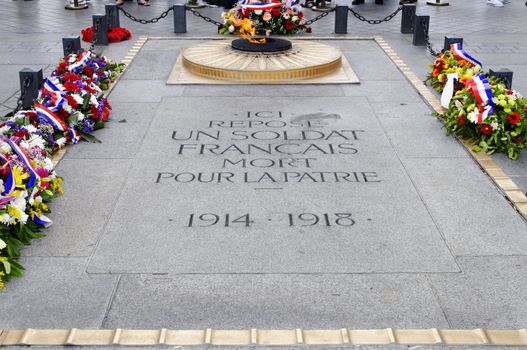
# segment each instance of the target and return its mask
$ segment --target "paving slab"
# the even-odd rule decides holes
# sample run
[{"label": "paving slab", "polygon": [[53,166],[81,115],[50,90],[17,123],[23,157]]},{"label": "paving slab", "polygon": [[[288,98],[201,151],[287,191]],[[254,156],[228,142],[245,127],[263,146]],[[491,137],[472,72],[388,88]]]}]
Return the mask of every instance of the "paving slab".
[{"label": "paving slab", "polygon": [[[315,101],[292,107],[289,98],[272,98],[272,111],[257,112],[270,107],[271,101],[260,95],[257,99],[233,98],[165,98],[159,108],[141,149],[131,168],[123,193],[105,234],[89,266],[88,272],[190,272],[194,273],[277,272],[378,272],[459,271],[454,260],[376,119],[369,117],[373,113],[365,98],[319,98]],[[131,205],[138,196],[151,205],[141,206]],[[223,154],[199,151],[201,147],[219,149]],[[340,177],[355,173],[360,180]],[[122,252],[118,258],[111,254],[116,248]],[[153,220],[137,221],[136,217],[149,217]],[[218,180],[219,172],[230,179]],[[263,123],[249,126],[252,119]],[[199,222],[210,218],[217,223]],[[405,207],[394,204],[404,201]],[[327,172],[324,179],[319,171]]]},{"label": "paving slab", "polygon": [[81,328],[99,328],[102,322],[112,296],[113,290],[118,278],[117,276],[102,275],[98,276],[90,276],[83,273],[86,260],[85,258],[34,258],[24,257],[21,262],[26,266],[25,277],[21,279],[15,279],[9,283],[9,293],[2,293],[0,300],[0,329],[35,328],[66,328],[74,326]]},{"label": "paving slab", "polygon": [[479,256],[481,257],[463,257],[458,259],[463,268],[464,274],[436,275],[430,275],[430,280],[439,297],[440,303],[450,323],[451,327],[456,328],[482,327],[509,328],[523,327],[527,322],[527,310],[524,301],[527,296],[524,286],[526,282],[527,270],[527,256],[497,257]]},{"label": "paving slab", "polygon": [[[89,256],[95,247],[98,238],[102,232],[119,194],[124,180],[123,174],[126,174],[130,161],[117,159],[107,160],[92,159],[88,162],[82,159],[63,159],[57,168],[58,175],[64,177],[63,187],[66,195],[53,202],[50,206],[54,225],[44,231],[47,237],[34,241],[32,245],[23,250],[23,256]],[[82,177],[83,181],[75,181]]]},{"label": "paving slab", "polygon": [[[247,325],[257,328],[271,329],[275,327],[287,329],[299,327],[331,328],[392,327],[417,327],[448,326],[436,299],[425,278],[415,275],[347,275],[343,276],[317,275],[201,275],[145,276],[130,275],[122,277],[114,301],[103,326],[107,328],[118,327],[162,327],[184,329],[222,328],[229,329],[245,329]],[[140,302],[130,304],[131,298]],[[143,310],[149,310],[148,314],[144,314]],[[135,316],[142,314],[141,319]]]},{"label": "paving slab", "polygon": [[494,187],[490,180],[473,162],[462,159],[406,159],[404,162],[408,171],[437,224],[455,255],[523,255],[527,250],[527,222],[513,210],[508,202]]}]

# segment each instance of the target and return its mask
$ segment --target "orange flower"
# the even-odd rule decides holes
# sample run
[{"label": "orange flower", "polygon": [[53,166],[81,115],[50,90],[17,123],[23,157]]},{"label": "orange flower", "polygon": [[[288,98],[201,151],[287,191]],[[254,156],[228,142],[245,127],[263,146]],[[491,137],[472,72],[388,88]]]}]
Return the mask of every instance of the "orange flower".
[{"label": "orange flower", "polygon": [[433,77],[437,77],[439,75],[439,71],[438,69],[434,69],[432,73]]}]

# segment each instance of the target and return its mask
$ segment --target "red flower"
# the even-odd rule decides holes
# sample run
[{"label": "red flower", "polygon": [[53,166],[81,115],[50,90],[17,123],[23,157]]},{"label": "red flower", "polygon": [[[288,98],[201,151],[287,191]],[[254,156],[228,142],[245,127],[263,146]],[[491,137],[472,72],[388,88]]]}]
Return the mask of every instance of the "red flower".
[{"label": "red flower", "polygon": [[298,16],[299,19],[302,19],[303,17],[303,12],[299,12],[297,16]]},{"label": "red flower", "polygon": [[292,31],[294,28],[294,24],[293,22],[288,20],[289,21],[286,21],[284,26],[287,31]]},{"label": "red flower", "polygon": [[66,90],[66,91],[71,92],[78,92],[82,89],[77,85],[72,83],[64,83],[63,85]]},{"label": "red flower", "polygon": [[465,125],[465,115],[461,114],[459,114],[458,117],[458,123],[457,121],[458,126],[462,126]]},{"label": "red flower", "polygon": [[100,118],[98,108],[94,105],[90,105],[90,109],[92,116],[93,119],[98,120]]},{"label": "red flower", "polygon": [[272,16],[277,17],[281,15],[281,10],[278,8],[273,8],[271,11]]},{"label": "red flower", "polygon": [[312,33],[312,31],[311,27],[309,27],[306,29],[306,33]]},{"label": "red flower", "polygon": [[73,108],[77,108],[78,106],[78,102],[72,97],[74,96],[68,95],[65,96],[67,101],[70,107],[71,106]]},{"label": "red flower", "polygon": [[513,112],[513,115],[507,115],[507,119],[511,125],[515,125],[519,123],[521,118],[520,114],[517,112]]},{"label": "red flower", "polygon": [[493,130],[493,127],[491,125],[487,124],[483,124],[481,127],[481,131],[484,135],[489,136]]},{"label": "red flower", "polygon": [[17,131],[14,135],[14,136],[18,137],[22,139],[27,139],[29,135],[27,131],[25,130],[21,130]]}]

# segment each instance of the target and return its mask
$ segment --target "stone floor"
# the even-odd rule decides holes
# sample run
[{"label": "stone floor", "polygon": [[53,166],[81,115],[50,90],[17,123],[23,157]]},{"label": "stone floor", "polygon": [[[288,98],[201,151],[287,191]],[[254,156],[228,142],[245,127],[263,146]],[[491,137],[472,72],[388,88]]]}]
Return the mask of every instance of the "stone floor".
[{"label": "stone floor", "polygon": [[[189,15],[187,36],[195,40],[182,40],[172,34],[171,18],[147,27],[121,18],[121,24],[137,34],[168,37],[172,40],[148,40],[109,97],[113,107],[112,122],[97,134],[103,144],[81,144],[70,148],[57,169],[64,178],[65,195],[52,205],[54,225],[47,232],[48,236],[23,251],[26,277],[9,282],[7,293],[0,295],[0,328],[66,328],[73,327],[112,328],[245,328],[250,327],[273,328],[398,328],[523,328],[527,323],[526,291],[527,281],[527,225],[455,139],[446,136],[424,101],[373,41],[323,40],[341,48],[361,81],[361,85],[277,86],[171,86],[164,84],[181,48],[201,41],[197,37],[214,35],[214,26]],[[346,185],[340,183],[280,184],[280,189],[263,189],[251,184],[183,184],[157,178],[183,172],[226,171],[220,156],[178,153],[181,142],[174,141],[173,132],[207,131],[210,120],[243,121],[246,112],[271,111],[266,117],[304,123],[313,112],[318,112],[319,131],[360,130],[358,139],[344,141],[357,153],[315,156],[313,170],[303,167],[302,171],[367,172],[375,182]],[[60,37],[75,35],[88,24],[91,14],[101,12],[104,2],[92,0],[89,10],[68,12],[59,1],[7,1],[0,16],[0,102],[0,113],[10,111],[17,96],[17,71],[24,67],[42,67],[47,73],[61,55]],[[515,72],[514,87],[527,94],[527,67],[523,1],[515,1],[500,10],[478,2],[453,0],[448,8],[432,8],[419,1],[418,12],[431,15],[431,38],[438,48],[444,35],[456,34],[465,37],[466,45],[488,67],[509,67]],[[386,24],[371,26],[349,18],[350,35],[382,35],[419,77],[424,78],[429,57],[423,48],[411,46],[411,36],[399,34],[397,18]],[[356,224],[349,227],[312,227],[287,228],[287,213],[335,213],[351,211]],[[189,228],[189,213],[238,214],[250,212],[255,222],[251,227]],[[500,156],[494,157],[523,189],[527,189],[527,154],[515,162]],[[395,0],[386,0],[384,6],[369,4],[354,7],[369,17],[382,17],[397,6]],[[166,8],[169,2],[152,0],[154,5],[147,9],[128,2],[125,8],[142,17],[154,17]],[[119,60],[127,53],[132,41],[104,47],[106,55]],[[333,21],[332,14],[314,25],[315,36],[331,36]],[[209,7],[202,12],[218,17],[221,9]],[[221,138],[218,143],[225,146],[231,141]],[[261,126],[250,131],[269,132]],[[291,125],[281,131],[295,132]]]}]

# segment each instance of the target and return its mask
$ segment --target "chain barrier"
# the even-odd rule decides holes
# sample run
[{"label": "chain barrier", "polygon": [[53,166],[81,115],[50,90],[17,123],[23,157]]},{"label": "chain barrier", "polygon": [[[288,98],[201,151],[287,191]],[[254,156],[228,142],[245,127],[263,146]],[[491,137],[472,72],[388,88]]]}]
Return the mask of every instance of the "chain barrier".
[{"label": "chain barrier", "polygon": [[332,12],[335,11],[335,8],[331,8],[324,12],[323,12],[319,15],[311,19],[306,21],[305,24],[307,26],[308,26],[317,21],[327,16]]},{"label": "chain barrier", "polygon": [[27,88],[30,86],[32,80],[30,77],[26,77],[23,82],[21,92],[21,94],[17,101],[16,106],[12,113],[14,115],[23,108],[23,101],[25,97]]},{"label": "chain barrier", "polygon": [[168,16],[168,15],[173,9],[173,7],[169,7],[166,11],[162,12],[159,16],[148,20],[143,19],[139,19],[134,16],[128,12],[122,7],[118,7],[119,11],[121,11],[126,17],[135,22],[137,22],[143,24],[147,24],[156,23],[160,20],[163,19]]},{"label": "chain barrier", "polygon": [[424,34],[424,38],[426,43],[426,46],[428,51],[432,56],[437,57],[438,53],[433,49],[431,44],[428,32],[429,29],[428,24],[426,21],[423,21],[422,24]]},{"label": "chain barrier", "polygon": [[97,42],[97,33],[99,32],[100,28],[101,21],[100,20],[96,20],[94,24],[93,33],[93,39],[91,44],[88,50],[93,52],[95,50],[95,46]]},{"label": "chain barrier", "polygon": [[194,15],[206,21],[207,22],[211,23],[218,27],[221,27],[223,24],[207,16],[202,15],[200,12],[191,8],[187,7],[186,9]]},{"label": "chain barrier", "polygon": [[361,21],[366,22],[369,24],[380,24],[384,22],[387,22],[394,18],[403,8],[403,6],[401,6],[398,8],[392,13],[382,19],[378,20],[378,19],[373,20],[371,19],[366,19],[365,17],[353,10],[353,8],[348,8],[349,12],[351,12],[355,17]]}]

